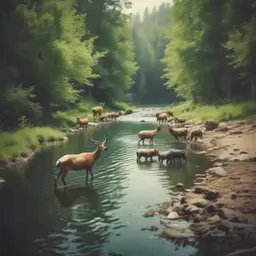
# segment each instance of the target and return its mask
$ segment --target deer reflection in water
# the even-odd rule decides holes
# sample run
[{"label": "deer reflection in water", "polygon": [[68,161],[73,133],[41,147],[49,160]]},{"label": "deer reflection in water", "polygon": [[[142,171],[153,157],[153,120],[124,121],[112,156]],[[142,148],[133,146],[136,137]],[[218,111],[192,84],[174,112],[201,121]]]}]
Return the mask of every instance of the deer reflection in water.
[{"label": "deer reflection in water", "polygon": [[86,187],[74,188],[75,189],[66,190],[66,189],[62,191],[55,190],[55,195],[59,202],[61,206],[65,207],[69,207],[80,204],[84,203],[88,203],[89,206],[93,209],[97,209],[99,206],[99,197],[97,191],[92,187],[94,186],[87,185]]}]

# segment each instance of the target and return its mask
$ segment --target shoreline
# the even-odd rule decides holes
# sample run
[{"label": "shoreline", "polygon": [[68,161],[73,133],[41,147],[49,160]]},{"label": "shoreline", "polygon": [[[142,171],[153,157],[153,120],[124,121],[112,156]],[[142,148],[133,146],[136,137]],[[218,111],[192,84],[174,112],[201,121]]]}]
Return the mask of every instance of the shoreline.
[{"label": "shoreline", "polygon": [[[167,219],[164,230],[158,235],[176,241],[181,241],[202,247],[207,251],[207,245],[215,255],[225,255],[232,252],[241,253],[237,250],[243,250],[253,253],[249,255],[256,255],[256,235],[256,137],[256,121],[248,120],[238,120],[219,124],[218,128],[214,131],[204,131],[204,136],[203,141],[204,151],[196,152],[199,154],[205,154],[213,164],[204,174],[198,174],[192,187],[182,192],[180,197],[165,203],[157,210],[158,214],[165,215]],[[185,226],[175,223],[179,218],[187,222]]]},{"label": "shoreline", "polygon": [[41,143],[32,150],[28,156],[24,157],[20,155],[16,157],[11,156],[5,159],[0,159],[0,171],[4,171],[8,169],[13,167],[17,167],[21,166],[29,161],[38,152],[43,148],[48,146],[53,145],[56,143],[64,143],[68,141],[68,135],[73,135],[79,133],[77,132],[86,131],[89,129],[95,128],[102,123],[100,123],[90,122],[87,129],[79,128],[75,127],[71,128],[62,128],[56,129],[63,133],[63,136],[54,138],[51,138],[51,140],[45,141]]}]

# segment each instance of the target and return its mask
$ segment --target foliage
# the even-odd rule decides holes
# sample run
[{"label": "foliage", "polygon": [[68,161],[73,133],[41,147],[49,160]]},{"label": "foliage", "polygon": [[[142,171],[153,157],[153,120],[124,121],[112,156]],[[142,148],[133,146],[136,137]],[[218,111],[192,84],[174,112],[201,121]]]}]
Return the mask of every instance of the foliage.
[{"label": "foliage", "polygon": [[238,0],[181,0],[174,0],[171,10],[171,26],[170,31],[166,31],[169,42],[165,50],[165,55],[162,61],[165,65],[165,73],[163,77],[167,79],[166,86],[173,89],[179,98],[190,100],[194,102],[211,104],[221,99],[244,99],[255,98],[256,93],[255,80],[255,49],[256,45],[255,36],[255,22],[256,18],[255,7],[256,9],[255,0],[249,0],[243,3]]},{"label": "foliage", "polygon": [[[63,112],[54,113],[58,111],[66,111],[77,106],[79,111],[79,102],[91,95],[99,101],[112,102],[118,100],[123,100],[124,96],[129,90],[136,67],[130,31],[128,27],[128,17],[122,13],[121,1],[106,0],[94,1],[65,0],[61,1],[48,0],[44,1],[26,0],[20,0],[1,4],[0,21],[0,28],[1,38],[0,47],[5,50],[0,53],[0,88],[1,92],[0,99],[0,124],[2,128],[16,128],[19,124],[18,118],[25,116],[29,123],[39,124]],[[92,8],[96,8],[98,12],[91,14]],[[98,92],[102,97],[97,97]]]},{"label": "foliage", "polygon": [[161,78],[163,70],[163,65],[160,61],[163,56],[166,43],[167,42],[164,36],[164,30],[168,31],[168,27],[170,26],[170,5],[163,3],[158,8],[154,8],[151,13],[146,7],[143,17],[138,14],[133,16],[131,22],[131,28],[133,36],[133,40],[135,45],[136,60],[138,64],[138,69],[134,78],[135,82],[132,88],[132,91],[135,96],[135,100],[140,103],[162,103],[164,99],[167,103],[171,98],[175,98],[172,92],[168,92],[164,86],[165,80]]},{"label": "foliage", "polygon": [[256,105],[255,101],[251,101],[243,102],[233,103],[218,105],[199,105],[195,104],[191,101],[185,101],[175,106],[169,107],[166,109],[173,111],[175,116],[180,116],[184,117],[189,120],[200,121],[211,120],[226,121],[231,120],[248,117],[255,115],[256,111]]},{"label": "foliage", "polygon": [[135,106],[134,105],[123,102],[117,102],[119,101],[115,102],[111,105],[111,108],[115,110],[126,111],[128,109],[134,109],[137,107]]}]

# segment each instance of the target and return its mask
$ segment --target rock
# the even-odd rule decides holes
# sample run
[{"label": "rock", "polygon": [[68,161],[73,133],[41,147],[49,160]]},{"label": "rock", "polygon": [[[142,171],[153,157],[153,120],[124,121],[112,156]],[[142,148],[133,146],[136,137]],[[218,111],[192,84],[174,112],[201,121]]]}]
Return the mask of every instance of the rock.
[{"label": "rock", "polygon": [[145,120],[141,120],[140,122],[145,122]]},{"label": "rock", "polygon": [[218,206],[217,208],[216,204],[211,204],[206,207],[206,211],[210,214],[215,213],[218,211]]},{"label": "rock", "polygon": [[192,205],[188,205],[188,208],[187,206],[185,210],[189,213],[194,214],[195,214],[200,212],[200,208],[196,207],[198,206]]},{"label": "rock", "polygon": [[207,120],[205,123],[205,129],[206,131],[210,131],[216,129],[218,127],[219,123],[218,121],[212,120]]},{"label": "rock", "polygon": [[250,157],[248,160],[252,162],[256,162],[256,156],[254,157]]},{"label": "rock", "polygon": [[198,186],[194,187],[194,193],[200,194],[203,193],[208,190],[208,188],[204,186]]},{"label": "rock", "polygon": [[178,188],[184,188],[184,184],[182,183],[177,183],[176,186]]},{"label": "rock", "polygon": [[220,218],[225,219],[230,219],[236,217],[237,217],[238,213],[231,209],[226,208],[222,208],[218,210],[218,216],[219,214]]},{"label": "rock", "polygon": [[204,192],[205,195],[205,199],[212,201],[216,200],[219,196],[219,192],[214,190],[208,190]]},{"label": "rock", "polygon": [[216,129],[215,128],[214,132],[225,132],[229,131],[229,129],[226,123],[220,123]]},{"label": "rock", "polygon": [[207,220],[207,222],[210,222],[212,224],[220,223],[221,222],[221,218],[217,215],[216,215],[209,217]]},{"label": "rock", "polygon": [[152,231],[150,232],[158,231],[158,227],[154,225],[153,225],[148,228],[142,228],[141,231]]},{"label": "rock", "polygon": [[142,216],[147,217],[153,217],[155,215],[155,211],[154,210],[150,210],[148,211]]},{"label": "rock", "polygon": [[206,207],[208,204],[210,202],[205,199],[201,198],[191,198],[193,199],[189,199],[186,201],[190,204],[194,205],[198,207]]},{"label": "rock", "polygon": [[185,196],[184,198],[183,196],[180,200],[180,203],[183,204],[186,202]]},{"label": "rock", "polygon": [[205,221],[207,218],[207,216],[205,215],[197,214],[194,218],[194,222],[198,223],[201,222]]},{"label": "rock", "polygon": [[174,224],[172,225],[168,225],[163,231],[161,235],[166,238],[171,239],[187,239],[195,237],[195,235],[193,231],[186,225],[178,224]]},{"label": "rock", "polygon": [[196,153],[199,155],[202,155],[207,154],[207,151],[201,151]]},{"label": "rock", "polygon": [[229,131],[229,135],[234,135],[241,134],[244,132],[240,130],[234,130],[232,131],[233,130]]},{"label": "rock", "polygon": [[191,192],[193,190],[189,189],[186,189],[183,191],[187,192]]},{"label": "rock", "polygon": [[207,170],[208,172],[217,176],[222,177],[226,176],[227,174],[226,170],[222,167],[214,167],[210,168]]},{"label": "rock", "polygon": [[231,199],[235,200],[237,197],[236,193],[232,193],[231,195]]},{"label": "rock", "polygon": [[167,218],[173,220],[181,218],[180,217],[177,212],[173,212],[175,211],[171,212],[170,212],[167,217]]},{"label": "rock", "polygon": [[70,133],[74,133],[78,131],[77,130],[72,128],[69,128],[68,130]]},{"label": "rock", "polygon": [[223,163],[219,162],[215,162],[213,165],[213,167],[219,167],[223,166]]},{"label": "rock", "polygon": [[197,193],[203,193],[205,195],[205,199],[210,200],[215,200],[219,197],[219,193],[217,191],[213,190],[210,189],[204,186],[197,186],[194,188],[194,192]]}]

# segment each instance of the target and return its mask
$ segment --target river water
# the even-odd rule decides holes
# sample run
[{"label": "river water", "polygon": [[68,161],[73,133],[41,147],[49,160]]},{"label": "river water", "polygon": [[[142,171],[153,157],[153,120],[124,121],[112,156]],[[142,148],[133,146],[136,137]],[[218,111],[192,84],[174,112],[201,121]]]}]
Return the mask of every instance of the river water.
[{"label": "river water", "polygon": [[[198,250],[190,246],[178,248],[169,241],[156,237],[157,232],[141,231],[141,229],[156,225],[160,231],[164,228],[160,223],[160,216],[146,219],[142,216],[147,206],[161,203],[177,195],[175,184],[182,181],[187,188],[192,184],[196,173],[202,172],[209,166],[209,162],[202,156],[193,154],[187,147],[186,143],[174,141],[171,135],[163,129],[156,137],[154,148],[165,150],[172,148],[186,149],[188,158],[182,166],[167,166],[160,167],[156,160],[146,163],[136,164],[137,134],[142,129],[152,129],[156,128],[155,114],[159,109],[144,108],[134,114],[122,117],[118,121],[103,125],[95,129],[92,134],[81,133],[70,136],[67,143],[47,147],[40,152],[25,166],[5,173],[6,184],[0,193],[1,207],[0,231],[1,235],[1,255],[25,255],[29,256],[44,255],[112,255],[108,252],[114,252],[124,256],[138,256],[143,255],[152,256],[159,255],[163,256],[196,255]],[[93,168],[94,178],[93,185],[85,187],[84,172],[69,172],[67,176],[68,190],[66,194],[60,187],[58,194],[53,193],[53,177],[56,173],[55,162],[62,155],[68,153],[76,153],[93,150],[94,146],[90,139],[91,134],[96,139],[106,136],[107,140],[108,151],[104,152]],[[144,148],[150,148],[146,144]],[[140,122],[143,118],[144,122]]]}]

